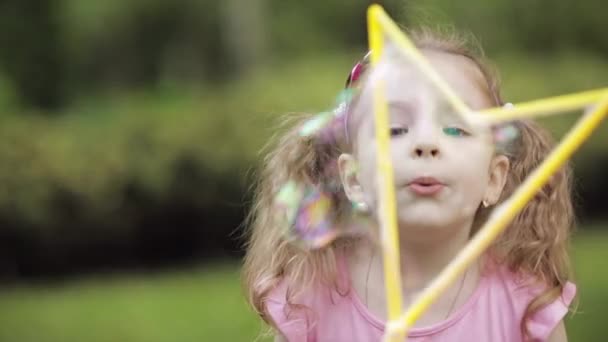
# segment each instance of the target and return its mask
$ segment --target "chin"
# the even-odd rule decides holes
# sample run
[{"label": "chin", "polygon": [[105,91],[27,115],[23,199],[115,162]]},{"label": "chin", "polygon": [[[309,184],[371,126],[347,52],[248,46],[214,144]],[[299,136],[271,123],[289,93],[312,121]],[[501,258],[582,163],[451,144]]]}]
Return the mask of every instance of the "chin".
[{"label": "chin", "polygon": [[477,207],[474,205],[468,205],[467,201],[447,199],[419,199],[414,201],[407,201],[398,202],[398,220],[400,225],[425,227],[432,228],[439,228],[447,226],[452,226],[456,224],[461,224],[472,220],[476,214]]},{"label": "chin", "polygon": [[438,211],[428,212],[407,211],[399,214],[398,221],[399,226],[409,230],[408,227],[415,230],[439,230],[446,227],[451,226],[453,222]]}]

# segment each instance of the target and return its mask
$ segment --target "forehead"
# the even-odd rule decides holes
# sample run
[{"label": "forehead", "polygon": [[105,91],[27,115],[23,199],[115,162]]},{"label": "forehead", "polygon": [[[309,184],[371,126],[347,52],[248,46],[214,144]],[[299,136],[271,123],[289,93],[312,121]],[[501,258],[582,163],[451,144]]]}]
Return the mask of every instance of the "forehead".
[{"label": "forehead", "polygon": [[[475,110],[491,107],[493,104],[487,88],[487,83],[484,76],[478,66],[467,57],[433,50],[424,50],[423,54],[434,69],[440,76],[461,99],[468,106]],[[443,100],[443,96],[439,92],[435,86],[431,84],[430,79],[415,65],[404,58],[399,57],[388,60],[383,60],[370,74],[363,92],[372,93],[365,90],[381,80],[386,84],[385,93],[388,100],[406,100],[410,97],[417,101],[427,100],[435,102]]]}]

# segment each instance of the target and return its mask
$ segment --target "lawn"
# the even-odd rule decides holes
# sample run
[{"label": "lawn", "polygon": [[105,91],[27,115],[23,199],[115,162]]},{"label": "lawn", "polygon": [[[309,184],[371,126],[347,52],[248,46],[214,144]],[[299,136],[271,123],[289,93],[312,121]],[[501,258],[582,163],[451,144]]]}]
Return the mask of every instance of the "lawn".
[{"label": "lawn", "polygon": [[238,267],[232,263],[187,270],[179,270],[153,274],[119,274],[98,276],[51,285],[31,285],[3,290],[0,296],[0,341],[39,342],[46,341],[50,342],[85,341],[92,342],[113,341],[252,341],[261,330],[261,326],[247,306],[240,291]]},{"label": "lawn", "polygon": [[[90,277],[52,285],[46,284],[30,285],[3,289],[0,294],[0,341],[39,342],[60,342],[83,341],[92,342],[229,341],[253,341],[264,330],[256,317],[248,308],[240,291],[238,265],[231,264],[218,265],[150,274],[118,274]],[[574,257],[580,293],[579,313],[568,320],[570,341],[603,341],[608,329],[604,322],[603,309],[608,306],[608,271],[600,266],[602,260],[608,259],[608,234],[596,231],[579,233],[575,241]]]}]

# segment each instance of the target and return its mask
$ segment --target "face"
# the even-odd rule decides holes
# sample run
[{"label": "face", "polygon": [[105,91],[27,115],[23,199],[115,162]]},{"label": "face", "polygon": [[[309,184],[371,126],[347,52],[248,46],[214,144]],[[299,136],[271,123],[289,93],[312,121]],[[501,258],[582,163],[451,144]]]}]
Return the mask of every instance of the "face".
[{"label": "face", "polygon": [[[399,226],[403,228],[412,227],[430,229],[439,229],[471,222],[481,203],[485,200],[491,204],[497,201],[504,185],[508,168],[508,158],[496,155],[489,130],[471,127],[466,124],[438,91],[414,66],[397,61],[382,63],[370,73],[353,113],[356,128],[353,132],[355,144],[353,153],[341,155],[339,161],[344,189],[352,202],[365,202],[376,214],[378,206],[376,164],[377,150],[373,112],[373,87],[380,79],[384,84],[386,97],[389,107],[390,143]],[[483,88],[483,77],[479,69],[468,58],[439,52],[426,52],[426,58],[463,101],[472,109],[480,109],[494,106]]]}]

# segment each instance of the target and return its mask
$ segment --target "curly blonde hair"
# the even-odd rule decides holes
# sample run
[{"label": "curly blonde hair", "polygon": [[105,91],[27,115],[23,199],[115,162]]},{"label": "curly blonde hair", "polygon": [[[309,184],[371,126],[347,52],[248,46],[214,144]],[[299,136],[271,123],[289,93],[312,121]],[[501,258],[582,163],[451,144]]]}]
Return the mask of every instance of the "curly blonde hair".
[{"label": "curly blonde hair", "polygon": [[[290,244],[284,237],[285,223],[274,215],[273,201],[283,185],[290,180],[323,188],[336,181],[329,178],[325,169],[350,147],[344,145],[344,139],[335,139],[332,144],[320,143],[318,139],[299,136],[300,127],[313,115],[301,114],[286,120],[287,129],[280,135],[263,162],[261,173],[255,188],[253,207],[248,217],[248,244],[243,270],[243,280],[247,298],[254,310],[270,325],[274,325],[265,309],[265,300],[270,291],[283,279],[289,279],[289,287],[286,298],[288,303],[299,293],[316,281],[339,288],[335,252],[349,242],[346,238],[338,239],[328,246],[317,250],[303,250]],[[567,166],[559,170],[525,207],[488,251],[501,264],[518,274],[529,274],[545,285],[545,290],[528,305],[521,327],[523,335],[527,335],[526,323],[535,312],[559,297],[571,274],[568,250],[574,215],[571,199],[571,170]],[[509,157],[511,167],[507,181],[499,202],[504,201],[546,157],[552,148],[553,142],[546,130],[528,119],[514,122],[519,132],[518,138],[496,151]],[[429,29],[423,29],[410,33],[410,37],[419,49],[437,51],[466,57],[478,67],[485,80],[484,90],[497,107],[504,104],[501,98],[498,78],[478,47],[469,40],[455,34],[441,35]],[[334,191],[332,197],[337,225],[352,212],[351,205],[342,191]],[[480,208],[476,216],[473,232],[484,222],[492,208]]]}]

